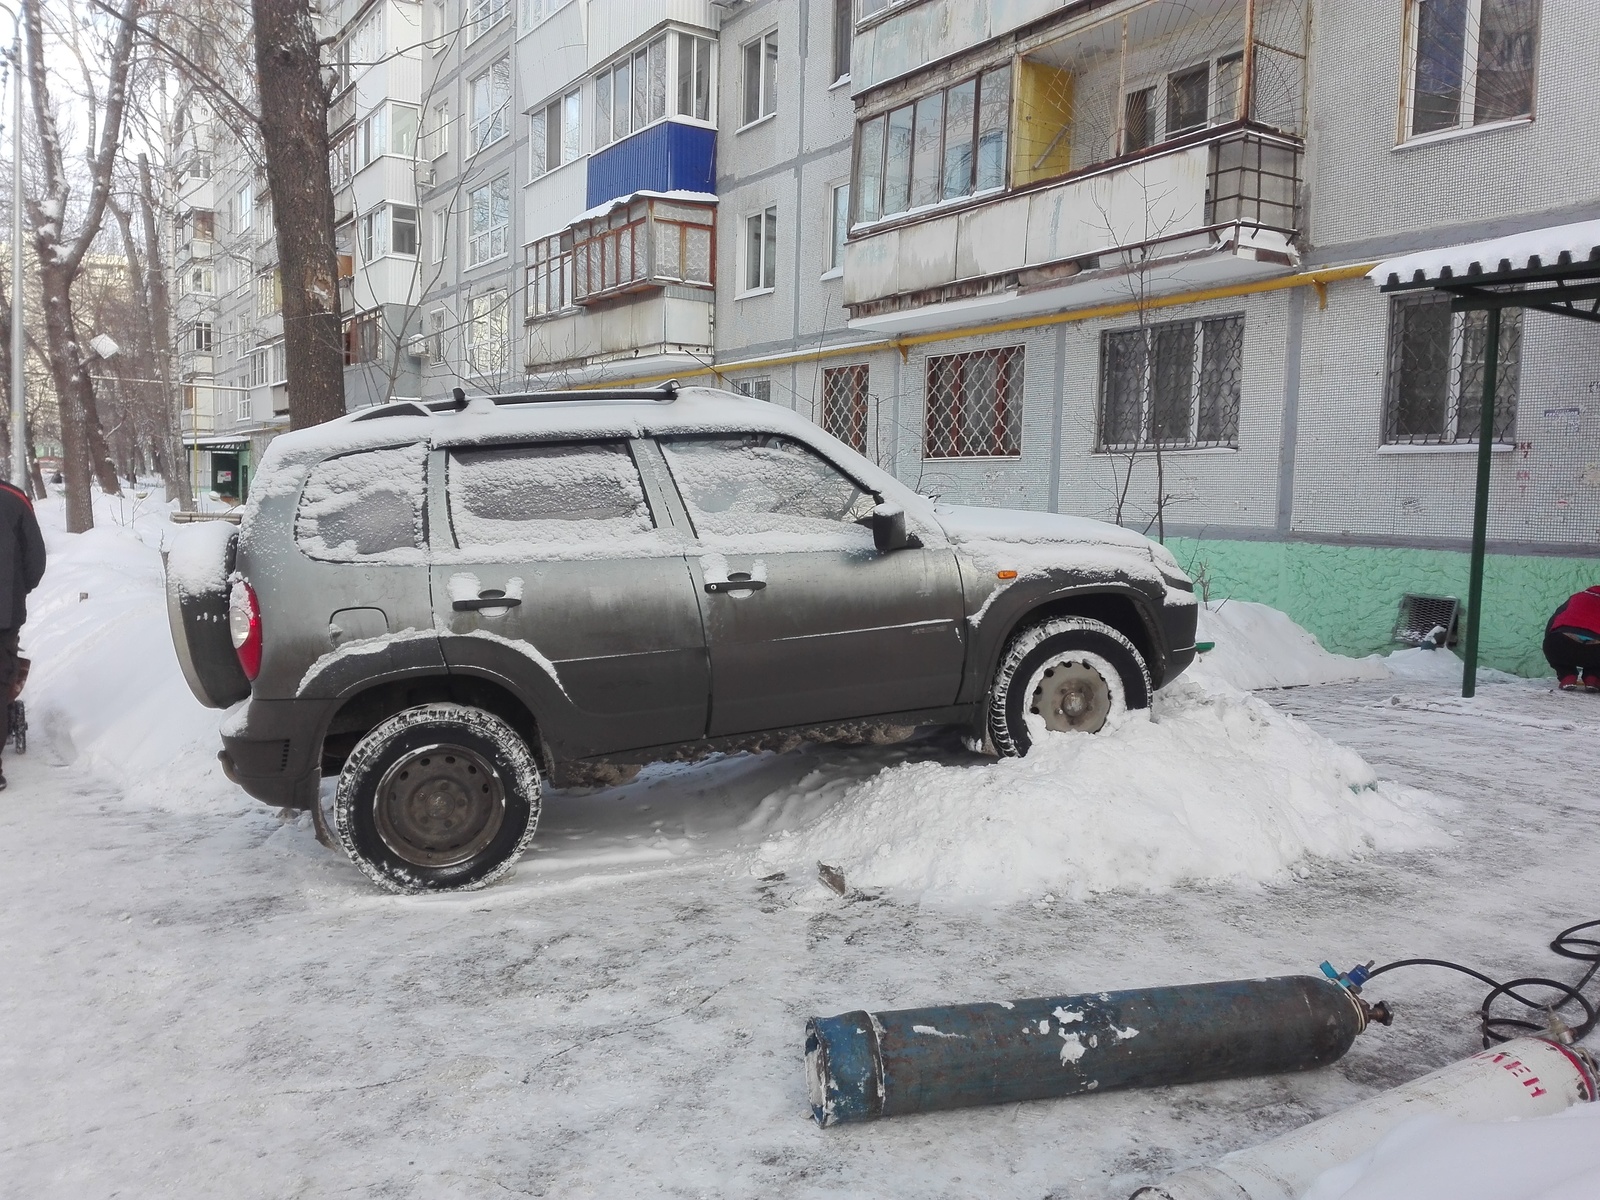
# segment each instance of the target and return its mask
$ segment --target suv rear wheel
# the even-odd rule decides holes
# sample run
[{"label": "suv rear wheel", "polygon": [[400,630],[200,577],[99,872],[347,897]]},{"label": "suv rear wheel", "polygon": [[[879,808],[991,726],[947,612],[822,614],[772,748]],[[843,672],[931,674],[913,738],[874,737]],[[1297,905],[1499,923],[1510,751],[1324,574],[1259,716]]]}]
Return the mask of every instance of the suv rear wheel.
[{"label": "suv rear wheel", "polygon": [[452,704],[429,704],[401,711],[369,731],[353,749],[338,780],[334,819],[339,840],[354,863],[377,884],[391,891],[414,893],[473,889],[489,884],[510,870],[535,836],[541,793],[539,772],[525,741],[503,720],[484,710]]},{"label": "suv rear wheel", "polygon": [[1127,637],[1102,621],[1079,617],[1050,618],[1015,635],[1003,655],[990,690],[988,736],[1001,756],[1027,755],[1035,732],[1098,732],[1114,714],[1150,706],[1151,680],[1143,655]]}]

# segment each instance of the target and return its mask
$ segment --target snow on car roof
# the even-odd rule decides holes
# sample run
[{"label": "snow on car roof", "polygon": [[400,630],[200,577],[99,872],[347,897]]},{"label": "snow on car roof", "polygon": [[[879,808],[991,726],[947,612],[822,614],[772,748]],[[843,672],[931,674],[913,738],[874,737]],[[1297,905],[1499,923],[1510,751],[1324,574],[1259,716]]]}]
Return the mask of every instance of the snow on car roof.
[{"label": "snow on car roof", "polygon": [[1474,276],[1554,268],[1569,264],[1593,263],[1600,268],[1600,219],[1532,230],[1505,237],[1418,252],[1392,258],[1378,264],[1367,277],[1380,287],[1397,287],[1446,279],[1464,280]]}]

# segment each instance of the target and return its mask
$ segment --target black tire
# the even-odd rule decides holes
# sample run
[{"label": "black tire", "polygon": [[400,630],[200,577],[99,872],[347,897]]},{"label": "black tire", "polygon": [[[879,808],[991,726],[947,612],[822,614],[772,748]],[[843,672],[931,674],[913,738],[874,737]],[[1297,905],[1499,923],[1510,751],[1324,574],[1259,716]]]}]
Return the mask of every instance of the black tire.
[{"label": "black tire", "polygon": [[485,886],[508,872],[530,844],[537,826],[541,792],[539,771],[525,741],[502,719],[480,709],[439,702],[404,710],[367,732],[349,756],[338,780],[334,820],[339,842],[356,865],[378,885],[392,892],[411,893],[468,890]]},{"label": "black tire", "polygon": [[[1145,658],[1129,638],[1107,624],[1089,618],[1061,617],[1044,620],[1015,634],[1001,658],[990,690],[987,732],[996,752],[1003,757],[1025,756],[1033,743],[1027,719],[1037,714],[1048,718],[1049,727],[1096,733],[1114,713],[1149,707],[1152,688]],[[1041,714],[1038,705],[1049,698],[1059,701],[1056,711]]]}]

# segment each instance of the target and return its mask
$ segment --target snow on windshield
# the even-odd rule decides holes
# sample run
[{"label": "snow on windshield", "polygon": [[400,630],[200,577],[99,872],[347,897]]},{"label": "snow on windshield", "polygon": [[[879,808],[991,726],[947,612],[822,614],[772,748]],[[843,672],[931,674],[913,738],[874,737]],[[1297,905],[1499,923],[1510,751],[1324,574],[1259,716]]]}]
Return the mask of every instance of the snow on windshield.
[{"label": "snow on windshield", "polygon": [[324,461],[312,471],[303,490],[295,522],[295,539],[311,558],[335,561],[370,561],[419,562],[423,561],[427,445],[417,442],[407,446],[354,453]]},{"label": "snow on windshield", "polygon": [[583,547],[641,537],[654,533],[654,524],[636,467],[624,442],[553,444],[453,452],[449,465],[447,486],[452,526],[461,547],[527,547],[531,555],[546,547]]},{"label": "snow on windshield", "polygon": [[871,513],[876,499],[802,444],[780,436],[752,434],[729,437],[663,439],[662,445],[696,527],[703,539],[742,538],[751,535],[797,535],[809,541],[819,536],[851,546],[871,543],[870,533],[857,522]]}]

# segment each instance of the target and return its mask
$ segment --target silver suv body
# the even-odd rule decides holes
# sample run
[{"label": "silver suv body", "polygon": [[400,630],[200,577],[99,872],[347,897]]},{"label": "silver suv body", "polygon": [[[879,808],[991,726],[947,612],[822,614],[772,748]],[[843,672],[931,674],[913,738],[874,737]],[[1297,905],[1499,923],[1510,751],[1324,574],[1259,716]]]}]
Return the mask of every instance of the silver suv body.
[{"label": "silver suv body", "polygon": [[[267,804],[316,810],[321,777],[341,774],[341,797],[361,748],[406,712],[490,714],[502,742],[508,729],[545,779],[730,748],[954,725],[993,751],[1022,754],[1040,730],[1097,730],[1116,706],[1137,708],[1192,660],[1196,611],[1191,583],[1165,549],[1125,529],[1070,517],[942,505],[925,498],[792,411],[717,391],[669,385],[654,391],[487,397],[430,407],[405,401],[277,438],[264,458],[235,543],[190,546],[183,570],[169,569],[169,605],[180,661],[202,703],[240,707],[223,723],[223,764],[231,779]],[[409,759],[374,750],[372,792],[377,836],[405,861],[408,835],[443,860],[461,829],[428,826],[482,801],[470,793],[492,774],[504,794],[522,768],[481,748],[414,795],[407,780],[445,769],[413,746]],[[391,887],[473,886],[495,871],[428,877],[426,861],[373,877]]]}]

